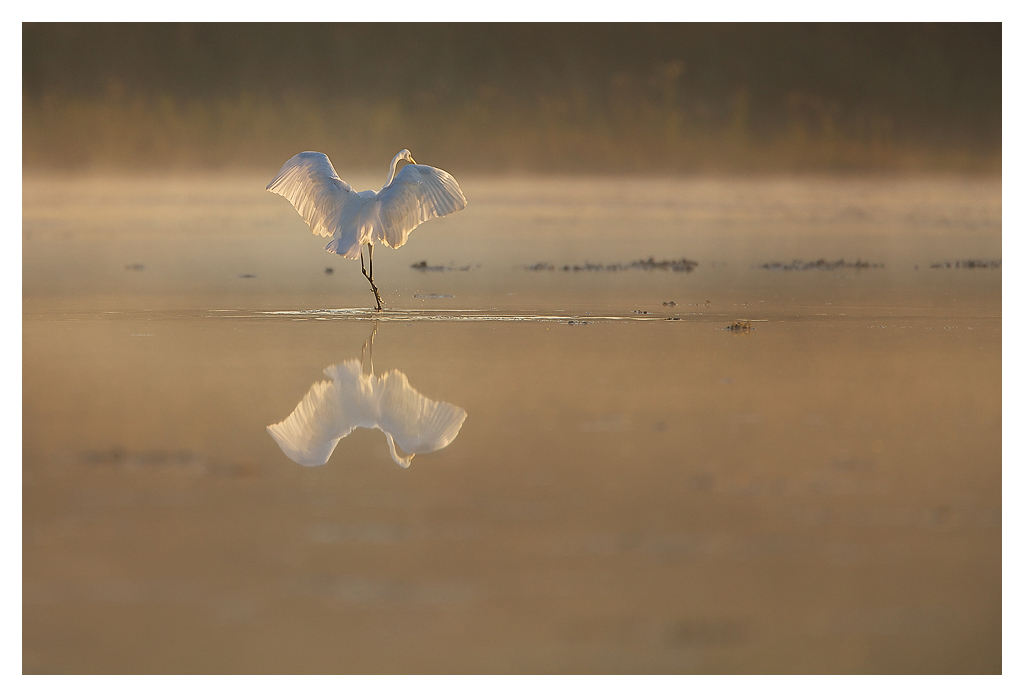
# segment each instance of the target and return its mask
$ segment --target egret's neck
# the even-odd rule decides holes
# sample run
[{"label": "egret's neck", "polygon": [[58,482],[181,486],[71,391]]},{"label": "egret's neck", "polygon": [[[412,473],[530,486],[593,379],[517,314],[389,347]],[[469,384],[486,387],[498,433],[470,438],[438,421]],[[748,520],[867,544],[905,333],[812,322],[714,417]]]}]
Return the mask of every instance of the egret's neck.
[{"label": "egret's neck", "polygon": [[393,159],[391,163],[387,180],[384,186],[385,187],[389,186],[392,182],[396,173],[397,166],[400,160],[404,159],[403,158],[401,153],[398,153]]}]

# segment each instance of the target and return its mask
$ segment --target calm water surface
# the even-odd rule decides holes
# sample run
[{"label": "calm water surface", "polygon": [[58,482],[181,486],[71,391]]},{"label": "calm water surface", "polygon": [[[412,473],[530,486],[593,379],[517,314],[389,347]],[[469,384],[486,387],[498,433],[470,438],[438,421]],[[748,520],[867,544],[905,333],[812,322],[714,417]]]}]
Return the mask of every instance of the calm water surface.
[{"label": "calm water surface", "polygon": [[[377,249],[374,272],[388,311],[372,314],[373,296],[355,264],[327,253],[285,200],[262,191],[269,177],[25,179],[23,237],[23,647],[25,672],[414,672],[742,672],[999,672],[1001,668],[1001,183],[997,180],[463,180],[469,208],[418,228],[402,250]],[[690,271],[631,264],[632,261],[696,261]]]}]

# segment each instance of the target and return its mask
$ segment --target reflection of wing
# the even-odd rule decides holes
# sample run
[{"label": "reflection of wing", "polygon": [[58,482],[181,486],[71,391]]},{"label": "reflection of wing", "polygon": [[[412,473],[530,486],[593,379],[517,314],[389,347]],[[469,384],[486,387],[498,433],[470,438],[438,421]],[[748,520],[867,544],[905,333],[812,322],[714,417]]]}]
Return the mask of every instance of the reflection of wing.
[{"label": "reflection of wing", "polygon": [[267,427],[268,431],[288,457],[299,464],[310,466],[325,464],[339,441],[353,430],[355,424],[346,422],[338,401],[335,397],[332,382],[316,382],[286,420]]},{"label": "reflection of wing", "polygon": [[358,210],[362,204],[357,193],[352,191],[350,186],[339,178],[330,161],[324,153],[314,152],[302,152],[287,161],[266,189],[288,199],[316,235],[330,237],[342,231],[342,210],[351,207]]},{"label": "reflection of wing", "polygon": [[381,228],[376,231],[376,237],[390,247],[397,248],[405,244],[411,231],[420,224],[433,218],[445,216],[464,209],[467,202],[456,180],[448,172],[426,165],[408,164],[400,170],[391,183],[380,191],[377,196],[380,205],[379,212]]},{"label": "reflection of wing", "polygon": [[[333,382],[316,382],[290,416],[282,422],[267,428],[288,458],[304,465],[321,465],[327,462],[340,439],[346,436],[356,427],[377,428],[385,432],[393,460],[403,467],[408,467],[414,455],[438,450],[450,444],[458,434],[467,415],[465,410],[450,404],[428,399],[411,387],[406,376],[396,369],[380,377],[362,374],[359,360],[353,359],[328,367],[324,372]],[[400,455],[396,449],[396,443],[407,455]]]},{"label": "reflection of wing", "polygon": [[380,428],[387,434],[391,435],[399,447],[407,453],[414,454],[430,452],[444,448],[457,436],[467,415],[465,410],[450,404],[428,399],[411,387],[406,376],[395,369],[380,378],[378,392],[380,403]]}]

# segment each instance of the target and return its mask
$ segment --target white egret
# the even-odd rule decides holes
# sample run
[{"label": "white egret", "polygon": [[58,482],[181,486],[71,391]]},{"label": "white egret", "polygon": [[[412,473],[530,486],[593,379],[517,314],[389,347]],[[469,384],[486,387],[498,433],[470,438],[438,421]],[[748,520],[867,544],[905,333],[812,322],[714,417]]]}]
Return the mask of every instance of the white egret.
[{"label": "white egret", "polygon": [[[369,281],[377,303],[376,310],[382,311],[381,298],[373,279],[372,262],[373,245],[378,241],[389,247],[397,248],[405,244],[411,231],[424,222],[462,210],[467,202],[456,180],[449,173],[437,168],[416,163],[408,149],[403,149],[393,157],[385,185],[378,191],[371,190],[356,192],[340,178],[325,154],[311,151],[299,153],[286,162],[266,189],[288,199],[316,235],[332,238],[324,249],[350,259],[360,258],[363,274]],[[369,248],[369,273],[363,260],[362,247],[365,243]],[[397,165],[403,160],[409,163],[396,174]]]}]

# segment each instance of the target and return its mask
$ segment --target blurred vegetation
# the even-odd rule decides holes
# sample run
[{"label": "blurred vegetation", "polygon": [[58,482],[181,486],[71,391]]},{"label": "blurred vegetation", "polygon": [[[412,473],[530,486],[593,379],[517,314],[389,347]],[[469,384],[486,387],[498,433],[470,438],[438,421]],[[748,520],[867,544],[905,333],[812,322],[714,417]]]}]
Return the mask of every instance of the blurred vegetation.
[{"label": "blurred vegetation", "polygon": [[273,170],[299,150],[326,151],[339,168],[382,167],[403,146],[423,161],[455,171],[633,173],[941,170],[998,172],[1001,165],[1001,25],[997,24],[96,24],[30,24],[23,24],[23,164],[25,169],[110,168],[140,170],[250,168]]}]

